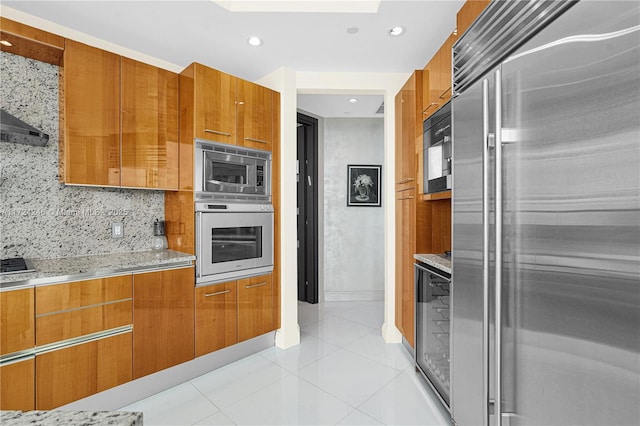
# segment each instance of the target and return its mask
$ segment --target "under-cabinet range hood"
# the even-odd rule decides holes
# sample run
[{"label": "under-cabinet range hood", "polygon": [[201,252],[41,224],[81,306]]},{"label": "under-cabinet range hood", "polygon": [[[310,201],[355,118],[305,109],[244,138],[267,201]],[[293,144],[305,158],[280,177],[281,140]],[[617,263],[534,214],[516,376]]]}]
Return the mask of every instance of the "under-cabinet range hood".
[{"label": "under-cabinet range hood", "polygon": [[4,109],[0,109],[0,142],[16,143],[37,146],[45,146],[49,140],[49,135],[44,133],[37,129],[25,123],[21,120],[8,113]]}]

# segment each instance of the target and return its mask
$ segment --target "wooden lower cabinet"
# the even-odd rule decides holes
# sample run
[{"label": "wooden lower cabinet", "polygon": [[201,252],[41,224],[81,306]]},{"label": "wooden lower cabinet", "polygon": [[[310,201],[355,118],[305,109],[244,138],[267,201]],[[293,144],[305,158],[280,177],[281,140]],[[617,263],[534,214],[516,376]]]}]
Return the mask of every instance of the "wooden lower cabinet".
[{"label": "wooden lower cabinet", "polygon": [[34,310],[34,290],[30,287],[29,289],[11,290],[0,292],[0,355],[8,354],[25,350],[33,349],[35,343]]},{"label": "wooden lower cabinet", "polygon": [[214,351],[238,343],[238,315],[236,281],[195,288],[195,310],[196,314],[195,327],[195,356],[201,356]]},{"label": "wooden lower cabinet", "polygon": [[52,409],[130,381],[132,377],[132,332],[125,333],[58,349],[36,355],[36,409],[41,410]]},{"label": "wooden lower cabinet", "polygon": [[34,375],[35,367],[35,361],[33,357],[25,360],[6,364],[0,367],[0,410],[17,410],[26,411],[35,409],[35,380]]},{"label": "wooden lower cabinet", "polygon": [[416,204],[415,195],[415,190],[400,191],[396,193],[396,240],[397,245],[396,252],[396,296],[395,301],[396,325],[409,344],[414,347],[414,314],[415,308],[413,269],[413,257],[416,238],[415,233],[416,214],[415,209]]},{"label": "wooden lower cabinet", "polygon": [[133,377],[139,378],[190,360],[194,358],[194,293],[195,277],[193,267],[134,274],[133,365]]},{"label": "wooden lower cabinet", "polygon": [[244,341],[271,331],[275,330],[274,298],[272,274],[237,280],[238,296],[238,341]]}]

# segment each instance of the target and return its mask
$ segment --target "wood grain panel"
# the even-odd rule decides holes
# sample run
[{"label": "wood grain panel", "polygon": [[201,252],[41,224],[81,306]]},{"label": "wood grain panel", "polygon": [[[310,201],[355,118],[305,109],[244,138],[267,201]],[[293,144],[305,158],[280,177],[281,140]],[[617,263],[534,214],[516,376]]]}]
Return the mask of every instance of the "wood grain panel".
[{"label": "wood grain panel", "polygon": [[272,279],[272,275],[269,274],[237,281],[238,289],[238,340],[243,341],[263,334],[274,330],[274,303]]},{"label": "wood grain panel", "polygon": [[397,241],[396,254],[396,325],[410,345],[414,346],[414,315],[415,307],[413,265],[413,256],[415,252],[416,236],[415,232],[416,214],[416,202],[414,189],[396,192],[396,237]]},{"label": "wood grain panel", "polygon": [[452,225],[451,206],[451,199],[445,199],[430,202],[428,203],[431,204],[432,214],[431,230],[432,250],[430,253],[443,253],[451,250],[451,229]]},{"label": "wood grain panel", "polygon": [[4,31],[0,31],[0,40],[11,43],[11,45],[0,44],[0,50],[6,52],[47,63],[59,66],[62,62],[64,49],[13,34]]},{"label": "wood grain panel", "polygon": [[236,133],[236,92],[237,78],[233,76],[199,64],[195,64],[194,109],[194,137],[230,144],[237,144]]},{"label": "wood grain panel", "polygon": [[450,100],[452,92],[452,49],[453,45],[457,39],[457,33],[453,32],[447,39],[440,50],[440,66],[441,70],[440,79],[440,93],[438,97],[443,104]]},{"label": "wood grain panel", "polygon": [[246,147],[271,151],[273,143],[272,139],[273,135],[273,92],[269,89],[242,79],[237,79],[237,143]]},{"label": "wood grain panel", "polygon": [[281,198],[280,194],[281,180],[280,166],[281,164],[281,145],[280,140],[281,98],[279,92],[273,92],[274,105],[273,116],[273,132],[272,157],[272,203],[274,207],[274,268],[272,274],[274,293],[274,307],[275,329],[281,328],[281,259],[280,255],[281,245]]},{"label": "wood grain panel", "polygon": [[109,277],[45,286],[40,286],[36,288],[35,296],[36,304],[36,315],[40,315],[108,302],[132,298],[132,278],[131,274],[119,276]]},{"label": "wood grain panel", "polygon": [[138,378],[190,360],[194,358],[194,289],[195,283],[194,268],[186,268],[138,274],[134,274],[134,378]]},{"label": "wood grain panel", "polygon": [[132,324],[132,300],[115,303],[110,303],[102,305],[84,308],[36,317],[36,345],[43,345],[111,329]]},{"label": "wood grain panel", "polygon": [[34,290],[30,288],[28,289],[16,290],[0,292],[0,355],[21,351],[34,348],[35,342],[34,311]]},{"label": "wood grain panel", "polygon": [[0,29],[4,32],[16,35],[28,39],[53,46],[59,49],[65,49],[65,41],[64,37],[35,28],[0,16]]},{"label": "wood grain panel", "polygon": [[158,189],[178,189],[179,184],[178,101],[179,77],[175,73],[126,58],[122,58],[122,142],[121,146],[122,154],[121,186]]},{"label": "wood grain panel", "polygon": [[67,39],[64,57],[64,98],[65,102],[64,113],[64,158],[61,162],[64,166],[64,178],[66,183],[106,186],[120,186],[120,56]]},{"label": "wood grain panel", "polygon": [[132,333],[126,333],[41,354],[36,356],[36,410],[48,410],[94,394],[127,382],[132,379]]},{"label": "wood grain panel", "polygon": [[417,85],[417,80],[420,80],[420,87],[422,87],[422,70],[416,70],[407,81],[396,97],[396,191],[404,190],[416,187],[415,141],[416,135],[416,117],[418,112],[416,107]]},{"label": "wood grain panel", "polygon": [[195,288],[196,319],[195,332],[195,356],[200,356],[234,344],[238,342],[238,320],[237,297],[236,281]]},{"label": "wood grain panel", "polygon": [[167,191],[165,194],[165,210],[166,234],[169,248],[178,251],[195,255],[195,226],[194,203],[194,191],[187,191],[171,192]]},{"label": "wood grain panel", "polygon": [[35,358],[5,365],[0,368],[0,410],[14,410],[27,411],[35,409]]},{"label": "wood grain panel", "polygon": [[458,12],[456,17],[457,25],[457,32],[459,37],[463,35],[466,30],[472,25],[475,20],[486,7],[490,2],[492,0],[467,0]]},{"label": "wood grain panel", "polygon": [[194,142],[195,132],[194,128],[195,112],[195,70],[196,64],[193,63],[182,71],[179,78],[179,109],[180,113],[179,124],[180,133],[179,142],[179,160],[180,164],[179,169],[179,190],[194,190]]}]

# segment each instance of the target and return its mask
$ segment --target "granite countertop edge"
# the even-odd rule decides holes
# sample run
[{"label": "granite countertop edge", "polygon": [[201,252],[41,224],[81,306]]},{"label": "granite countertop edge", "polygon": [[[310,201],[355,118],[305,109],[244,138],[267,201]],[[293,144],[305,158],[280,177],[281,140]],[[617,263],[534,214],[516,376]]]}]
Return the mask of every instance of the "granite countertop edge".
[{"label": "granite countertop edge", "polygon": [[4,275],[0,277],[0,290],[26,288],[35,286],[52,284],[84,279],[100,278],[109,276],[171,267],[186,266],[190,265],[195,259],[194,255],[171,250],[128,252],[75,257],[40,259],[29,259],[37,272]]},{"label": "granite countertop edge", "polygon": [[452,263],[450,258],[446,258],[441,254],[414,254],[414,259],[450,274],[452,273]]},{"label": "granite countertop edge", "polygon": [[33,411],[0,411],[0,423],[4,426],[32,425],[49,426],[57,425],[80,426],[106,425],[113,426],[143,426],[143,414],[139,412],[111,411],[71,411],[55,410],[49,411],[35,410]]}]

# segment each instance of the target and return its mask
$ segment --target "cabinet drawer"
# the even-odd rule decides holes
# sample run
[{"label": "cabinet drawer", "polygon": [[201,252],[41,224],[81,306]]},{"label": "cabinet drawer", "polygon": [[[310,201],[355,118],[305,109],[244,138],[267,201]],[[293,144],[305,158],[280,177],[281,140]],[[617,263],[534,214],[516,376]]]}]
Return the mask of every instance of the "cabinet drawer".
[{"label": "cabinet drawer", "polygon": [[132,324],[132,299],[119,302],[104,304],[44,315],[36,317],[36,345],[39,346],[111,329]]},{"label": "cabinet drawer", "polygon": [[74,309],[132,298],[132,279],[131,275],[125,275],[121,276],[111,277],[97,279],[73,282],[55,285],[38,287],[36,289],[36,315],[41,315],[56,312]]},{"label": "cabinet drawer", "polygon": [[195,345],[197,357],[234,344],[238,342],[237,323],[237,302],[236,281],[195,288],[196,312],[196,324]]},{"label": "cabinet drawer", "polygon": [[33,356],[30,358],[0,366],[0,410],[17,410],[24,411],[33,410],[35,406],[35,380],[34,376],[35,366],[35,361]]},{"label": "cabinet drawer", "polygon": [[272,274],[237,280],[238,294],[238,340],[243,341],[260,335],[275,330],[274,311],[274,302]]},{"label": "cabinet drawer", "polygon": [[30,287],[29,289],[15,290],[0,292],[0,355],[31,349],[34,347],[34,290]]},{"label": "cabinet drawer", "polygon": [[132,379],[132,332],[125,333],[51,351],[36,355],[36,410],[48,410],[94,394],[127,382]]}]

